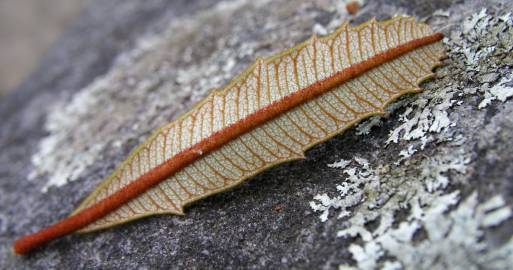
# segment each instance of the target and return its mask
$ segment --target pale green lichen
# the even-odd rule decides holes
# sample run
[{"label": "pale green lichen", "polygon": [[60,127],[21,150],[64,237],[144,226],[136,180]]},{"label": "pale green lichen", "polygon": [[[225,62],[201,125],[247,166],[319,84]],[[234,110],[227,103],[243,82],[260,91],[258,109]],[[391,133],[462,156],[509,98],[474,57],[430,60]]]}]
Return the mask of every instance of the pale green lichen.
[{"label": "pale green lichen", "polygon": [[[503,225],[505,221],[512,218],[512,208],[499,193],[488,198],[480,198],[477,191],[469,192],[461,187],[468,186],[467,177],[475,145],[467,140],[472,132],[465,132],[458,126],[468,124],[458,122],[461,112],[452,114],[452,110],[468,110],[463,97],[485,94],[484,104],[489,105],[491,100],[506,101],[509,96],[511,75],[497,72],[502,69],[509,70],[507,62],[492,62],[497,55],[512,54],[507,35],[513,32],[511,15],[491,16],[484,9],[465,20],[463,31],[454,30],[445,42],[449,49],[449,57],[458,62],[460,71],[482,83],[481,87],[466,84],[448,77],[445,68],[440,70],[441,83],[424,85],[428,89],[416,97],[408,98],[394,108],[387,110],[391,112],[408,102],[407,107],[399,117],[399,123],[390,133],[387,144],[399,144],[403,147],[395,161],[387,159],[388,165],[378,158],[371,167],[370,162],[342,161],[329,164],[333,168],[340,167],[342,174],[348,177],[336,187],[336,196],[317,195],[310,204],[313,210],[321,213],[321,221],[329,220],[331,212],[337,214],[341,229],[338,234],[347,245],[355,264],[342,264],[341,269],[507,269],[513,265],[513,237],[499,245],[489,242],[484,232]],[[358,134],[368,134],[373,126],[380,125],[380,121],[374,119],[361,125]],[[438,145],[429,152],[424,152],[428,145]],[[406,213],[399,216],[395,213]]]},{"label": "pale green lichen", "polygon": [[479,109],[485,108],[494,100],[498,100],[502,102],[506,101],[509,98],[513,96],[513,78],[503,77],[497,84],[490,88],[485,90],[484,98],[478,106]]},{"label": "pale green lichen", "polygon": [[[392,176],[388,166],[380,164],[375,170],[363,159],[343,171],[349,177],[336,188],[340,194],[332,198],[325,194],[314,197],[318,202],[310,202],[314,211],[322,211],[321,220],[325,221],[330,211],[340,209],[339,217],[346,228],[338,232],[338,237],[351,238],[360,237],[364,244],[351,243],[348,248],[357,264],[357,269],[366,269],[386,268],[402,266],[396,269],[443,269],[448,266],[464,269],[477,269],[476,265],[488,262],[489,258],[501,258],[495,264],[511,262],[513,258],[512,254],[502,255],[502,250],[490,249],[482,240],[484,229],[499,225],[511,217],[512,211],[501,196],[497,195],[482,203],[478,203],[476,191],[461,202],[462,198],[458,190],[446,193],[448,178],[443,174],[449,172],[464,174],[468,159],[456,150],[451,153],[444,153],[423,161],[421,167],[427,169],[438,166],[435,172],[421,175],[420,179],[404,179]],[[409,215],[397,225],[393,226],[397,221],[394,212],[409,209]],[[379,226],[372,231],[365,226],[372,221],[379,222]],[[426,239],[416,240],[415,235],[424,232]],[[475,262],[466,262],[466,257],[471,253]],[[430,183],[445,183],[434,188],[430,188]],[[345,264],[342,269],[356,269]]]},{"label": "pale green lichen", "polygon": [[[486,243],[480,241],[486,228],[491,227],[484,221],[492,219],[494,224],[499,224],[511,217],[511,208],[505,205],[500,196],[493,197],[487,202],[479,204],[477,198],[477,193],[473,193],[462,201],[455,209],[448,211],[451,207],[456,206],[460,201],[460,192],[456,191],[439,197],[429,206],[414,205],[410,215],[407,220],[379,235],[373,234],[362,227],[361,231],[347,229],[342,231],[338,234],[343,237],[361,236],[365,245],[351,244],[350,249],[357,263],[359,269],[374,269],[380,265],[384,265],[389,260],[381,258],[385,255],[396,258],[390,262],[401,264],[400,269],[479,269],[479,265],[486,265],[492,262],[488,258],[495,258],[494,264],[504,264],[511,263],[513,259],[513,254],[504,254],[500,250],[488,249]],[[414,236],[422,229],[426,235],[426,239],[415,243]],[[491,209],[486,207],[492,201],[498,201],[503,202]]]},{"label": "pale green lichen", "polygon": [[454,95],[457,93],[457,89],[451,87],[447,87],[439,91],[426,93],[427,94],[421,96],[412,103],[400,117],[402,124],[389,133],[390,135],[386,143],[396,143],[400,140],[404,140],[409,141],[424,138],[430,133],[438,133],[454,124],[448,117],[447,110],[455,105]]},{"label": "pale green lichen", "polygon": [[[336,197],[331,198],[326,194],[321,194],[314,197],[315,201],[311,201],[310,204],[311,208],[315,211],[322,212],[320,216],[321,221],[327,221],[330,209],[341,209],[338,218],[342,218],[347,216],[350,214],[349,209],[354,206],[360,204],[365,197],[365,190],[360,187],[372,185],[372,183],[379,183],[379,179],[376,179],[375,174],[370,170],[368,160],[361,158],[355,158],[352,163],[358,164],[362,167],[352,167],[342,172],[348,176],[346,181],[335,187],[340,194]],[[336,163],[328,165],[333,168],[344,168],[348,166],[350,161],[342,160]]]},{"label": "pale green lichen", "polygon": [[[211,89],[219,87],[236,74],[235,63],[237,58],[252,55],[257,44],[238,44],[236,48],[230,47],[221,48],[195,63],[183,64],[181,69],[172,68],[172,63],[189,62],[193,60],[188,42],[202,42],[194,40],[194,33],[216,24],[230,24],[230,13],[239,11],[248,5],[266,5],[266,0],[255,3],[245,0],[221,2],[211,9],[186,19],[172,21],[167,30],[157,37],[145,36],[140,39],[134,49],[121,55],[108,73],[100,77],[68,99],[62,98],[51,105],[44,126],[48,135],[40,141],[38,149],[32,156],[33,167],[28,179],[48,179],[43,188],[43,192],[53,186],[58,187],[77,179],[92,165],[103,159],[101,155],[108,150],[116,152],[120,158],[124,155],[122,147],[130,140],[141,142],[145,137],[146,133],[169,121],[172,116],[178,114],[207,95]],[[221,38],[218,42],[230,43],[226,38]]]},{"label": "pale green lichen", "polygon": [[369,134],[372,128],[381,126],[382,123],[381,118],[380,116],[373,116],[367,120],[357,125],[355,129],[356,129],[356,135],[365,135]]}]

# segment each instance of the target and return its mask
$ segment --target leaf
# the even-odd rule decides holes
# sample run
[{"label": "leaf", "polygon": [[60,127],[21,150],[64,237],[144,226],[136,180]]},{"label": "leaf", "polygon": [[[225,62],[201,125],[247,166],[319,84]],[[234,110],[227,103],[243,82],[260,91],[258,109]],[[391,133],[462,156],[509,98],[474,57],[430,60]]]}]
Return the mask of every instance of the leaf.
[{"label": "leaf", "polygon": [[15,241],[15,252],[22,254],[52,239],[79,230],[83,232],[93,231],[150,215],[168,213],[182,215],[184,206],[208,196],[228,189],[268,168],[284,162],[303,158],[307,149],[345,130],[363,119],[384,113],[385,106],[402,95],[421,91],[418,84],[433,76],[432,69],[439,64],[444,52],[441,42],[442,34],[433,32],[428,26],[408,17],[398,17],[379,23],[373,20],[354,28],[345,24],[330,35],[320,38],[315,36],[294,48],[266,59],[259,59],[223,89],[215,91],[185,114],[174,121],[160,128],[144,143],[135,149],[129,156],[78,208],[71,216],[44,230]]}]

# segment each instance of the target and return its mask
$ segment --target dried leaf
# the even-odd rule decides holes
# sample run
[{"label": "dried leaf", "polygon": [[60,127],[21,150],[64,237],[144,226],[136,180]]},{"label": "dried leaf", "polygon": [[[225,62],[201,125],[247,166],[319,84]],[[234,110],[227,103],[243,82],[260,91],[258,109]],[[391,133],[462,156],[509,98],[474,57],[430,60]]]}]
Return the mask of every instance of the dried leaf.
[{"label": "dried leaf", "polygon": [[332,34],[321,38],[315,36],[294,48],[266,59],[259,59],[223,89],[215,91],[185,114],[174,121],[160,128],[144,143],[133,151],[129,156],[78,208],[70,217],[44,230],[16,241],[15,253],[22,254],[57,237],[79,230],[83,232],[96,230],[150,215],[168,213],[182,215],[184,206],[210,195],[229,189],[268,168],[284,162],[303,158],[305,150],[343,131],[358,122],[373,115],[383,114],[385,106],[402,95],[421,91],[419,83],[433,76],[432,70],[444,55],[440,33],[433,33],[429,27],[409,17],[397,17],[380,23],[373,20],[354,28],[344,24]]}]

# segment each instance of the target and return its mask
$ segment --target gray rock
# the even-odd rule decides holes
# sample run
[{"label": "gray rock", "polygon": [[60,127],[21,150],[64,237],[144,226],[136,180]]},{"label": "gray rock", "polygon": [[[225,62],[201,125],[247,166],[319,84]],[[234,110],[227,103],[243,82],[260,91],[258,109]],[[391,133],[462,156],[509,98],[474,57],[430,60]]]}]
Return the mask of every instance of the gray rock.
[{"label": "gray rock", "polygon": [[498,73],[487,73],[489,74],[485,74],[479,77],[479,81],[482,83],[488,83],[496,81],[500,76]]},{"label": "gray rock", "polygon": [[[369,1],[354,18],[345,14],[342,1],[229,1],[217,3],[210,1],[130,1],[111,0],[92,2],[43,60],[39,68],[11,95],[0,100],[0,269],[146,268],[151,269],[325,268],[356,267],[363,269],[506,269],[513,266],[513,220],[511,216],[513,204],[513,104],[508,98],[512,92],[512,67],[513,27],[511,17],[504,15],[513,7],[509,1],[428,1],[417,3],[410,1]],[[17,237],[37,230],[68,215],[89,192],[152,130],[174,118],[206,95],[212,88],[221,87],[258,56],[265,56],[282,50],[311,36],[314,26],[333,30],[344,18],[358,24],[375,16],[379,19],[402,13],[414,15],[446,34],[447,58],[434,79],[422,85],[426,92],[404,98],[390,107],[387,118],[370,120],[309,150],[306,159],[278,166],[262,173],[234,190],[210,197],[187,208],[185,217],[165,216],[151,217],[99,232],[62,238],[25,257],[11,254],[11,243]],[[342,160],[345,167],[332,164]]]}]

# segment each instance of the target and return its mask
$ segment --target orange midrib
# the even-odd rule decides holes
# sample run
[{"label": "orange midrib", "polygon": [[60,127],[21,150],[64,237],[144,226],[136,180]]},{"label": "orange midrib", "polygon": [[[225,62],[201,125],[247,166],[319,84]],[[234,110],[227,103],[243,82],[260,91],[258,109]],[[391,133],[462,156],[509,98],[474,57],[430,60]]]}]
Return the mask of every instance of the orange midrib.
[{"label": "orange midrib", "polygon": [[140,177],[108,197],[72,216],[66,218],[43,230],[16,240],[13,247],[15,254],[25,254],[49,241],[76,231],[100,219],[146,191],[207,154],[218,149],[229,142],[294,108],[338,86],[347,81],[360,75],[369,70],[422,46],[436,42],[443,38],[442,33],[436,33],[429,36],[417,39],[387,50],[359,63],[353,65],[340,71],[329,77],[297,91],[259,110],[231,125],[218,131],[189,148],[184,150]]}]

